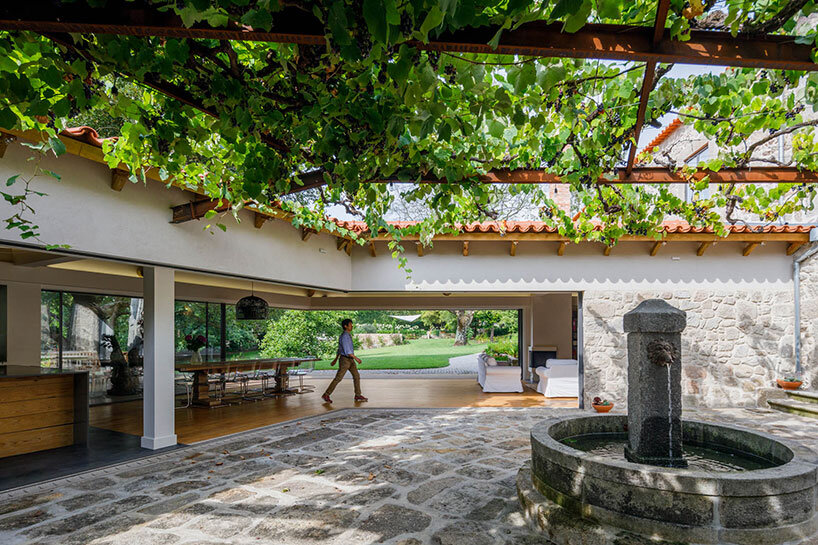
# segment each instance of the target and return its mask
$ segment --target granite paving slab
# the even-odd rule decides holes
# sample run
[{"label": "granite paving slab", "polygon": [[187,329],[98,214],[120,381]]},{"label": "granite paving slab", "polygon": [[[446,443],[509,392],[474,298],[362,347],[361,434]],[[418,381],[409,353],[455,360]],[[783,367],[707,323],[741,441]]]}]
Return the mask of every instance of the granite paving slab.
[{"label": "granite paving slab", "polygon": [[[577,409],[462,408],[458,409],[347,409],[212,440],[152,457],[0,494],[0,542],[4,545],[39,544],[129,545],[258,544],[283,545],[547,545],[548,541],[529,530],[517,501],[513,478],[530,455],[527,438],[534,423],[544,418],[577,413]],[[756,409],[689,410],[684,417],[729,423],[764,430],[818,449],[818,422],[803,417]]]}]

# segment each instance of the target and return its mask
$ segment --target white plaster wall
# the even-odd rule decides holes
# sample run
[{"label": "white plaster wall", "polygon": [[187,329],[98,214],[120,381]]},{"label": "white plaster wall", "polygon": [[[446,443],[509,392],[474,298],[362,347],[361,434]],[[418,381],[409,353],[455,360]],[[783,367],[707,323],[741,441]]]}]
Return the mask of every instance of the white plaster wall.
[{"label": "white plaster wall", "polygon": [[[45,192],[48,196],[30,198],[30,204],[35,210],[43,241],[48,244],[70,244],[71,251],[126,260],[146,265],[153,264],[324,288],[344,290],[350,286],[350,258],[343,252],[336,251],[334,237],[322,235],[302,241],[298,230],[282,221],[267,221],[260,231],[254,228],[251,212],[242,212],[240,225],[229,214],[220,220],[229,227],[226,233],[214,227],[211,233],[202,229],[209,222],[202,220],[172,225],[170,207],[190,201],[190,196],[178,189],[168,189],[153,180],[145,184],[129,184],[119,193],[110,188],[110,171],[106,166],[67,154],[58,158],[51,157],[43,161],[42,166],[60,174],[63,181],[58,182],[46,176],[38,177],[32,189]],[[31,163],[26,162],[32,151],[15,143],[9,147],[0,163],[0,179],[5,180],[14,174],[31,172]],[[17,232],[0,229],[0,242],[31,243],[20,239]],[[4,219],[15,213],[5,201],[0,204],[0,214]]]},{"label": "white plaster wall", "polygon": [[6,282],[6,308],[7,316],[5,317],[7,346],[6,361],[11,364],[29,366],[40,366],[41,306],[40,286],[34,283],[14,282]]},{"label": "white plaster wall", "polygon": [[557,358],[570,359],[572,354],[572,298],[571,293],[561,293],[559,294],[548,294],[532,296],[532,344],[539,346],[557,346]]},{"label": "white plaster wall", "polygon": [[671,243],[661,249],[656,257],[649,256],[651,243],[619,243],[608,257],[602,255],[602,244],[568,245],[563,257],[557,256],[557,242],[524,242],[518,245],[516,257],[508,256],[508,243],[472,243],[468,258],[461,255],[461,244],[454,242],[439,242],[422,257],[408,255],[410,275],[399,269],[388,254],[373,258],[364,250],[353,249],[352,276],[352,290],[372,291],[435,292],[477,292],[496,291],[519,292],[579,291],[599,289],[634,291],[649,290],[672,290],[699,286],[731,289],[742,288],[778,289],[791,285],[791,259],[785,255],[785,243],[771,243],[758,247],[747,258],[741,255],[744,244],[722,242],[710,247],[702,258],[696,255],[697,243]]}]

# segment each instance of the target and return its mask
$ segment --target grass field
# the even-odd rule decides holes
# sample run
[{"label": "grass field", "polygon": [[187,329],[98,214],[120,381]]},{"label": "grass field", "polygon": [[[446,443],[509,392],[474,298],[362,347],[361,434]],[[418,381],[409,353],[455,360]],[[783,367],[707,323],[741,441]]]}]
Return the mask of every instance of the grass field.
[{"label": "grass field", "polygon": [[[477,353],[485,349],[486,344],[471,344],[464,346],[453,346],[454,339],[416,339],[403,345],[356,351],[356,355],[363,360],[358,369],[411,369],[448,367],[448,358]],[[337,369],[337,363],[335,367],[330,367],[331,360],[323,360],[316,363],[315,369]]]}]

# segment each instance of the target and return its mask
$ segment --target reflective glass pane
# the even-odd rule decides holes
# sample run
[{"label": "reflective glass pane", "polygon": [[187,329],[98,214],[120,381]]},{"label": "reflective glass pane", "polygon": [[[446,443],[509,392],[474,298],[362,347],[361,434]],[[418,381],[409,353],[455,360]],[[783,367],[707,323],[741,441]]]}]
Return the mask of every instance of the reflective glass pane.
[{"label": "reflective glass pane", "polygon": [[49,368],[59,368],[59,354],[60,318],[59,292],[47,291],[41,291],[41,366]]}]

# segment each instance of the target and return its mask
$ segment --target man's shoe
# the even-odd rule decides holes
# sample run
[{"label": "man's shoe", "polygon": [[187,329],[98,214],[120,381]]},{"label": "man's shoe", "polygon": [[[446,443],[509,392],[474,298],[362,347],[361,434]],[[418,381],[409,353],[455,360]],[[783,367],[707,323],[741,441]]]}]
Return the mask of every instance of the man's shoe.
[{"label": "man's shoe", "polygon": [[327,403],[332,403],[332,401],[329,395],[328,394],[324,394],[320,397],[322,397],[322,401],[323,400]]},{"label": "man's shoe", "polygon": [[359,402],[367,402],[368,400],[369,399],[361,395],[356,395],[354,399],[354,401]]}]

